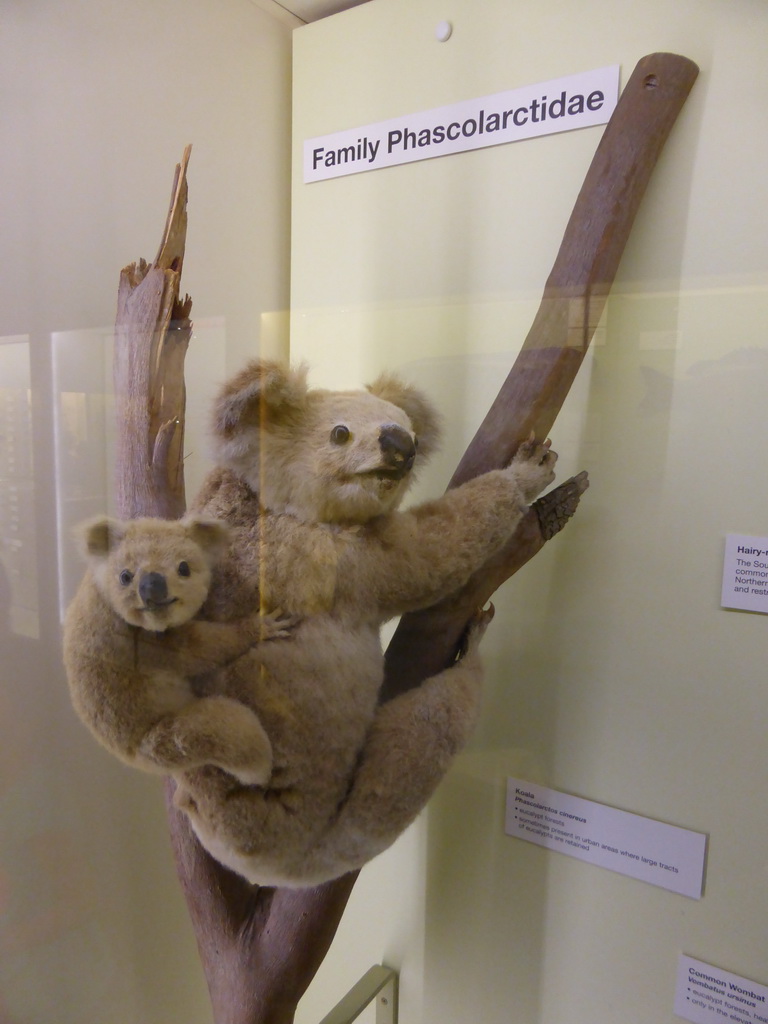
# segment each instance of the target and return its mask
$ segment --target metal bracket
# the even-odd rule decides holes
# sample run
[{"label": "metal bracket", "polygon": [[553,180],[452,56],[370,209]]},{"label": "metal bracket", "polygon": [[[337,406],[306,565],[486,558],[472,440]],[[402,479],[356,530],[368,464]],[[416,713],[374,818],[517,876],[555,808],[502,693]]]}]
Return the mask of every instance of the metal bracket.
[{"label": "metal bracket", "polygon": [[376,1012],[375,1024],[398,1024],[398,974],[393,969],[378,965],[369,969],[340,1002],[322,1020],[319,1024],[351,1024],[375,998]]}]

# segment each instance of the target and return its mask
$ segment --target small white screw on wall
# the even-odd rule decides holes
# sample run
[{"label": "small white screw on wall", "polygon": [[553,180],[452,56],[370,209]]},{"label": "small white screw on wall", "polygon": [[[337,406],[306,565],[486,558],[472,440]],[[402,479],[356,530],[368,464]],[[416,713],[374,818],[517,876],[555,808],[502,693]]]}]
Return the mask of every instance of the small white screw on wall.
[{"label": "small white screw on wall", "polygon": [[435,36],[438,41],[445,42],[451,37],[453,29],[452,23],[446,20],[442,20],[438,24],[435,31]]}]

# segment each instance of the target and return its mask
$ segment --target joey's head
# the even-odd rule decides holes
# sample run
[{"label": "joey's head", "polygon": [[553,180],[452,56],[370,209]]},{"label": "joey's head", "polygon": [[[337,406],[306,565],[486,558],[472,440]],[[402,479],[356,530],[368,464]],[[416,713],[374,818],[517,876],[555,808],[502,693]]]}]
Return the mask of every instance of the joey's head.
[{"label": "joey's head", "polygon": [[154,632],[162,632],[188,621],[199,611],[208,593],[213,565],[226,544],[228,532],[223,523],[197,518],[175,521],[145,518],[122,522],[104,516],[83,524],[78,531],[81,548],[100,593],[117,614],[129,624]]},{"label": "joey's head", "polygon": [[290,371],[271,363],[252,363],[222,390],[214,410],[214,432],[217,460],[242,477],[259,493],[262,504],[274,512],[286,512],[306,521],[346,524],[364,523],[397,507],[411,483],[415,468],[435,449],[439,432],[438,415],[420,392],[388,374],[361,391],[335,391],[307,388],[305,370]]}]

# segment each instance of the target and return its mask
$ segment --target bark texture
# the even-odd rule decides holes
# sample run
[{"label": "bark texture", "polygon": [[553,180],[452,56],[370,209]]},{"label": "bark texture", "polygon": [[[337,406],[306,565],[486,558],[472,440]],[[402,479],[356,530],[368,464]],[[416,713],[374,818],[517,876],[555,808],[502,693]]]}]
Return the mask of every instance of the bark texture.
[{"label": "bark texture", "polygon": [[181,165],[177,165],[168,217],[156,260],[150,265],[143,259],[122,269],[118,291],[113,372],[117,423],[116,448],[115,498],[118,514],[125,518],[148,516],[177,519],[186,511],[183,465],[185,394],[183,365],[191,333],[191,298],[179,298],[187,225],[187,167],[192,147],[186,148]]}]

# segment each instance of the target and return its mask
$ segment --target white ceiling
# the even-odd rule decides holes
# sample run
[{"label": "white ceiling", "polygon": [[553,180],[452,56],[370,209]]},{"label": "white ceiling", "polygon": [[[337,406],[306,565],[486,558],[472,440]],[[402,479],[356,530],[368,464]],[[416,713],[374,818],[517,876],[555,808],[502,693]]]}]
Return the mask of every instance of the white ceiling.
[{"label": "white ceiling", "polygon": [[359,5],[368,0],[277,0],[280,5],[305,22],[313,22],[328,16]]}]

